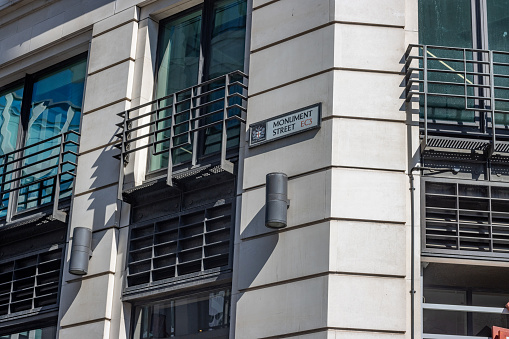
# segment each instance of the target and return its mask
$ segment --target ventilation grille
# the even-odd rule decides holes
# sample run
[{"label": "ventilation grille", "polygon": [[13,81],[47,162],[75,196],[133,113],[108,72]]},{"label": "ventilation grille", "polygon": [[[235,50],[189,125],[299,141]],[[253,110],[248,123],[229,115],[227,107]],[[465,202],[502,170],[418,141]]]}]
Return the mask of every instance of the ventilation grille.
[{"label": "ventilation grille", "polygon": [[480,150],[485,151],[489,146],[491,141],[481,140],[466,139],[454,138],[428,136],[428,142],[427,146],[434,148],[456,149],[471,150]]},{"label": "ventilation grille", "polygon": [[54,250],[7,262],[0,264],[0,316],[50,305],[56,305],[58,298],[59,281],[61,268],[62,249]]},{"label": "ventilation grille", "polygon": [[505,256],[509,255],[509,187],[437,182],[426,181],[425,186],[425,246],[424,251],[429,250],[463,251],[475,251],[481,253],[487,253]]},{"label": "ventilation grille", "polygon": [[203,209],[195,212],[188,212],[173,216],[164,220],[138,226],[131,228],[127,280],[128,287],[152,283],[156,283],[160,281],[210,269],[229,265],[232,218],[231,214],[232,206],[230,202],[222,205]]}]

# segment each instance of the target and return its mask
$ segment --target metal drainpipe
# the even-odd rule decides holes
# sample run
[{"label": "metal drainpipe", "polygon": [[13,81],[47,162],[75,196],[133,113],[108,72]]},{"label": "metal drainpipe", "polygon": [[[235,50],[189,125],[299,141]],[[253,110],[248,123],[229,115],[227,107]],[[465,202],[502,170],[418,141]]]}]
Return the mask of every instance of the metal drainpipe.
[{"label": "metal drainpipe", "polygon": [[420,169],[419,167],[413,167],[409,173],[410,186],[411,202],[411,288],[410,292],[411,296],[411,339],[415,339],[415,292],[415,262],[414,264],[415,256],[415,229],[414,231],[415,224],[414,220],[415,216],[414,209],[415,202],[414,201],[414,192],[415,192],[413,171]]},{"label": "metal drainpipe", "polygon": [[414,220],[415,216],[414,207],[415,203],[414,192],[415,192],[413,172],[419,170],[444,171],[452,171],[453,175],[459,173],[460,169],[455,167],[453,168],[435,168],[415,166],[410,170],[408,174],[410,182],[411,202],[411,291],[410,289],[411,297],[411,339],[415,339],[415,292],[415,262],[414,264],[415,256],[415,232],[414,228],[415,224]]}]

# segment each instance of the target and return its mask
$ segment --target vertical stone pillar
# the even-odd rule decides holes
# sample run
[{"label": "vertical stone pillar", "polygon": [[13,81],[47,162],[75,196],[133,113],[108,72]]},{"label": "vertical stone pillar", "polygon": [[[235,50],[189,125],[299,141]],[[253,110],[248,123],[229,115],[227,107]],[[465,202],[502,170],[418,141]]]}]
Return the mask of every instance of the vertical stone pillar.
[{"label": "vertical stone pillar", "polygon": [[[401,108],[402,80],[400,61],[405,51],[405,1],[290,0],[270,1],[254,0],[251,41],[248,125],[318,103],[322,105],[322,128],[246,150],[244,171],[241,220],[237,228],[233,290],[236,338],[274,338],[283,336],[305,338],[404,338],[407,332],[408,296],[408,210],[407,143],[406,114]],[[288,212],[288,226],[281,230],[271,230],[264,227],[265,175],[271,172],[284,172],[289,176],[288,195],[291,202]]]},{"label": "vertical stone pillar", "polygon": [[[138,27],[138,8],[132,7],[94,24],[91,43],[82,122],[82,132],[79,161],[69,231],[69,237],[75,227],[90,227],[93,232],[92,248],[93,254],[90,261],[88,274],[82,277],[68,273],[69,250],[66,260],[61,291],[59,318],[59,338],[125,338],[125,326],[119,326],[123,313],[120,299],[124,261],[124,255],[117,256],[118,247],[126,242],[127,228],[120,229],[120,219],[122,203],[117,200],[119,173],[119,161],[112,156],[119,152],[113,145],[118,139],[114,136],[118,132],[116,124],[122,120],[117,114],[130,107],[131,101]],[[68,249],[73,242],[70,238]]]}]

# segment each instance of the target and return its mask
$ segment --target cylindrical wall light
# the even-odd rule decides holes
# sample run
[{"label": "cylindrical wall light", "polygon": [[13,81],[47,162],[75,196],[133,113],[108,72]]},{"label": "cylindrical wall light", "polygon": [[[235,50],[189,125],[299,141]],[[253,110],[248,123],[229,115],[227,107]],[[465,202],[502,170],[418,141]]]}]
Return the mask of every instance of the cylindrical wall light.
[{"label": "cylindrical wall light", "polygon": [[287,226],[287,211],[289,204],[287,197],[287,188],[288,178],[285,173],[270,173],[266,175],[266,194],[265,217],[265,226],[271,228],[283,228]]},{"label": "cylindrical wall light", "polygon": [[91,255],[92,231],[90,228],[82,227],[76,227],[73,232],[72,246],[71,251],[71,255],[69,267],[69,273],[77,275],[84,275],[88,273],[89,259]]}]

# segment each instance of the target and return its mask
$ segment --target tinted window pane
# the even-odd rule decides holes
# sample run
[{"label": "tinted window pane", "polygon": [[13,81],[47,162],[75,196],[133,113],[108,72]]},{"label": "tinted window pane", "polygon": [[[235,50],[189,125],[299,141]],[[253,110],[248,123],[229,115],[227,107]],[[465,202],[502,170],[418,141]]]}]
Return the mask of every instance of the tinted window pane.
[{"label": "tinted window pane", "polygon": [[487,0],[488,31],[488,43],[489,49],[500,51],[509,51],[509,0]]},{"label": "tinted window pane", "polygon": [[[208,79],[212,79],[237,70],[244,71],[244,65],[245,34],[246,26],[246,11],[247,5],[245,0],[223,0],[214,3],[212,22],[212,27],[210,49],[210,57],[208,61]],[[205,130],[205,137],[203,143],[203,153],[207,155],[220,151],[222,134],[222,124],[218,123]],[[238,139],[240,131],[240,123],[236,120],[230,120],[227,127],[228,131],[227,136],[227,147],[233,147],[238,145]],[[222,112],[201,121],[201,124],[210,124],[214,122],[219,122],[223,114]],[[223,109],[223,103],[208,106],[202,113],[208,113]],[[225,91],[219,91],[210,96],[207,100],[212,100],[224,96]],[[224,85],[223,83],[213,84],[207,90]],[[229,104],[241,103],[232,101],[238,98],[234,98],[229,100]],[[230,88],[230,94],[237,89]],[[230,114],[235,114],[230,110]]]},{"label": "tinted window pane", "polygon": [[[489,49],[497,51],[509,51],[509,0],[487,0],[488,34],[488,45]],[[505,99],[509,96],[509,91],[499,87],[509,87],[509,79],[502,76],[495,76],[494,81],[494,85],[500,88],[495,88],[495,97]],[[498,113],[495,118],[498,125],[502,125],[509,126],[509,114],[505,113]],[[509,103],[502,100],[495,100],[495,109],[509,112]],[[509,63],[509,55],[501,53],[494,53],[494,62],[500,62]],[[501,65],[494,65],[494,73],[505,75],[509,73],[509,67]]]},{"label": "tinted window pane", "polygon": [[[471,0],[419,0],[419,43],[427,45],[472,48]],[[473,75],[467,75],[465,80],[465,67],[463,63],[449,60],[437,60],[442,58],[463,60],[464,57],[472,61],[472,54],[468,52],[465,56],[462,51],[429,48],[427,52],[428,64],[428,81],[445,82],[451,83],[446,85],[438,83],[429,83],[428,92],[432,93],[452,95],[465,95],[465,82],[469,85],[474,84]],[[462,98],[428,95],[427,120],[444,121],[475,122],[474,111],[465,111],[465,100]],[[467,95],[473,95],[473,87],[467,85]],[[466,71],[473,71],[472,64],[468,64]],[[469,108],[474,106],[473,100],[466,103]],[[421,96],[421,106],[425,105]],[[423,117],[423,107],[421,107],[421,117]]]},{"label": "tinted window pane", "polygon": [[[22,99],[23,95],[23,87],[17,87],[1,92],[0,93],[0,156],[15,150],[18,132]],[[0,217],[4,217],[6,214],[9,195],[8,193],[0,197]],[[0,173],[2,174],[13,169],[11,165],[4,169],[3,165],[0,169]],[[12,155],[9,159],[1,158],[1,165],[6,161],[13,160]],[[12,179],[11,175],[7,175],[2,179],[5,181]],[[2,189],[8,189],[11,184],[6,184]]]},{"label": "tinted window pane", "polygon": [[208,78],[211,79],[236,70],[243,71],[244,67],[245,34],[246,26],[246,2],[243,0],[225,0],[223,1],[218,1],[214,4],[212,33],[210,45],[210,53]]},{"label": "tinted window pane", "polygon": [[0,155],[11,152],[15,149],[18,132],[18,128],[20,117],[21,106],[23,94],[23,87],[21,87],[10,89],[0,93]]},{"label": "tinted window pane", "polygon": [[50,327],[40,328],[22,332],[5,335],[0,336],[0,339],[54,339],[56,336],[56,329],[55,325]]},{"label": "tinted window pane", "polygon": [[420,44],[472,48],[472,43],[471,0],[419,0],[419,40]]},{"label": "tinted window pane", "polygon": [[228,337],[230,298],[230,290],[219,290],[153,304],[148,306],[137,307],[135,311],[135,328],[133,336],[134,339],[183,337],[188,338],[214,338],[219,339]]},{"label": "tinted window pane", "polygon": [[[169,21],[161,26],[158,54],[159,66],[157,72],[157,99],[197,84],[198,80],[200,53],[201,24],[202,22],[201,9]],[[150,160],[150,171],[156,170],[168,166],[168,156],[169,140],[155,144],[156,152],[165,152],[159,155],[153,155]],[[174,140],[175,146],[182,145],[174,151],[173,163],[180,163],[190,160],[191,146],[188,142],[187,134]],[[156,141],[161,141],[169,138],[171,134],[171,120],[167,117],[174,113],[169,109],[159,112],[158,119],[168,118],[158,123],[157,129],[167,129],[156,134]],[[186,123],[177,127],[174,132],[178,134],[187,132],[189,127]],[[175,117],[175,124],[189,119],[187,112]],[[185,101],[175,109],[178,113],[189,108],[189,102]],[[178,102],[189,98],[189,93],[183,93],[177,97]],[[161,101],[161,106],[170,106],[173,102],[172,98]]]},{"label": "tinted window pane", "polygon": [[179,18],[169,21],[162,25],[160,35],[158,54],[159,66],[157,70],[157,97],[159,98],[194,85],[198,82],[199,60],[200,54],[201,16],[201,10],[199,10]]},{"label": "tinted window pane", "polygon": [[[18,210],[34,207],[51,201],[55,183],[53,177],[57,171],[60,138],[56,138],[46,142],[38,143],[47,139],[69,131],[79,131],[86,65],[86,58],[38,79],[34,82],[26,140],[27,149],[24,154],[25,158],[23,163],[25,167],[22,173],[21,185],[34,184],[20,189],[18,201]],[[62,195],[70,194],[70,187],[72,178],[63,176],[61,183]],[[68,155],[64,160],[75,161],[74,156]],[[78,151],[75,146],[69,146],[66,150]]]}]

